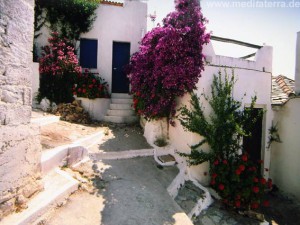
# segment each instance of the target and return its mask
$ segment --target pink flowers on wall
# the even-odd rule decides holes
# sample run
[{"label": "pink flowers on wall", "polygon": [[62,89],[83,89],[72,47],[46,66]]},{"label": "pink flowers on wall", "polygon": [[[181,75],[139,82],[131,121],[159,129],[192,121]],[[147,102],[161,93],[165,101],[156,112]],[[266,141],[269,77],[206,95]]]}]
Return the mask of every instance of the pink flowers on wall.
[{"label": "pink flowers on wall", "polygon": [[132,56],[130,63],[128,72],[134,96],[134,106],[136,111],[147,119],[155,119],[163,117],[171,117],[175,115],[176,109],[176,105],[175,98],[193,90],[201,75],[201,73],[204,69],[204,56],[202,52],[203,45],[209,42],[210,36],[205,30],[205,25],[206,21],[201,12],[198,0],[179,0],[176,4],[176,11],[169,14],[163,21],[163,26],[154,28],[152,31],[148,32],[142,40],[139,51]]}]

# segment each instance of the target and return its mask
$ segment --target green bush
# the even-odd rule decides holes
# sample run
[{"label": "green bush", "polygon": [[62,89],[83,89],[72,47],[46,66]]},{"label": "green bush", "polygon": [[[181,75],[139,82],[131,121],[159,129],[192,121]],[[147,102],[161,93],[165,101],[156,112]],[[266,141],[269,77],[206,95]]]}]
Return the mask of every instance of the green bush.
[{"label": "green bush", "polygon": [[[211,86],[211,98],[203,94],[201,97],[208,102],[212,110],[208,118],[204,115],[204,108],[196,94],[192,94],[191,105],[191,110],[185,106],[180,109],[180,114],[179,119],[184,128],[189,131],[199,134],[204,138],[200,143],[192,147],[191,154],[187,154],[179,153],[183,156],[188,157],[190,165],[197,165],[207,161],[210,163],[211,186],[222,198],[224,203],[229,206],[239,208],[246,209],[250,208],[255,209],[262,205],[266,206],[270,203],[263,201],[264,192],[267,187],[272,185],[271,180],[267,181],[262,177],[259,168],[259,162],[250,161],[249,153],[242,148],[242,143],[243,137],[251,135],[247,130],[253,126],[255,122],[251,115],[256,101],[256,97],[252,98],[252,102],[249,108],[242,109],[242,103],[233,98],[233,89],[235,82],[233,73],[231,78],[226,74],[223,79],[220,71],[218,76],[214,76],[213,82]],[[208,153],[198,149],[205,143],[209,145],[211,149]]]}]

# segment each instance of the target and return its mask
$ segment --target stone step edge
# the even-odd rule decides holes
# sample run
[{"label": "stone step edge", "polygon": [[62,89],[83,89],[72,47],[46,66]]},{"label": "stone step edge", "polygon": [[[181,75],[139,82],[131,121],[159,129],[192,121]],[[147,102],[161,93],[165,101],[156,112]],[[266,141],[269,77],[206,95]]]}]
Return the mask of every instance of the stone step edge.
[{"label": "stone step edge", "polygon": [[[67,198],[73,193],[78,190],[79,182],[73,178],[67,173],[56,167],[55,171],[56,175],[65,180],[67,182],[63,186],[59,186],[54,192],[51,192],[50,188],[47,189],[47,184],[43,191],[39,193],[28,202],[28,208],[19,213],[12,214],[5,218],[1,221],[1,225],[21,225],[36,224],[41,217],[51,210],[64,203]],[[52,183],[50,176],[47,176],[43,179],[44,183],[46,179],[50,179],[46,182]],[[47,198],[43,196],[46,193]],[[50,195],[47,191],[49,192],[50,189]],[[50,187],[52,185],[48,185]]]},{"label": "stone step edge", "polygon": [[37,125],[44,126],[50,124],[55,123],[60,121],[60,116],[46,116],[48,117],[43,117],[31,118],[30,122],[34,124],[39,124]]},{"label": "stone step edge", "polygon": [[142,157],[153,156],[154,154],[154,149],[142,149],[138,150],[130,150],[114,152],[107,152],[93,153],[89,153],[89,156],[91,160],[114,160],[125,159],[129,159],[133,158]]},{"label": "stone step edge", "polygon": [[[57,167],[63,166],[66,162],[67,164],[69,159],[70,164],[76,163],[86,157],[88,153],[87,154],[87,149],[91,146],[100,141],[104,135],[104,131],[100,131],[95,133],[88,136],[82,138],[70,144],[56,147],[56,148],[45,150],[42,153],[41,160],[42,174],[46,174]],[[71,161],[72,159],[71,163],[70,161],[71,155],[72,157]]]}]

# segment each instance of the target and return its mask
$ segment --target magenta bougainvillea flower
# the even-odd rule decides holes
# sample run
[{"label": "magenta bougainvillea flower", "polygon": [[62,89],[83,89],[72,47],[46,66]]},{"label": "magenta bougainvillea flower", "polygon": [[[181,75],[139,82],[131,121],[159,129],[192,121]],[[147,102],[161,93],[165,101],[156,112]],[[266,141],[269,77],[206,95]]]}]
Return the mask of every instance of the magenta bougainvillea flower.
[{"label": "magenta bougainvillea flower", "polygon": [[199,1],[195,0],[178,0],[175,5],[176,10],[168,15],[163,21],[163,25],[159,26],[148,32],[142,40],[139,51],[132,56],[128,69],[128,72],[134,97],[134,106],[136,111],[147,119],[157,119],[157,118],[174,116],[176,111],[175,109],[176,105],[175,98],[195,89],[196,84],[201,76],[201,73],[204,69],[204,56],[202,53],[203,45],[209,42],[210,34],[206,32],[205,25],[207,21],[203,16],[200,9]]}]

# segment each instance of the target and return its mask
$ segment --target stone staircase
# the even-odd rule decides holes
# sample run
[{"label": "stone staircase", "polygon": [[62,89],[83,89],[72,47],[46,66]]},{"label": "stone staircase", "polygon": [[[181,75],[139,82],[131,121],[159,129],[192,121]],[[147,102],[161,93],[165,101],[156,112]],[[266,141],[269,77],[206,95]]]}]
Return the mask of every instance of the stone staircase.
[{"label": "stone staircase", "polygon": [[111,102],[108,112],[107,110],[107,114],[104,118],[105,123],[106,122],[119,123],[126,123],[128,124],[138,122],[139,118],[135,114],[134,110],[132,109],[132,105],[133,101],[131,96],[129,94],[125,94],[113,93],[111,97]]}]

